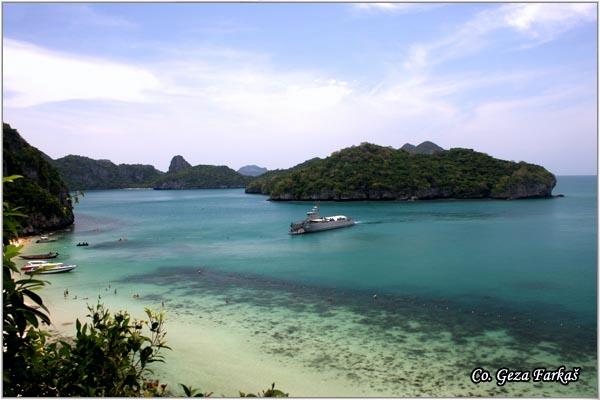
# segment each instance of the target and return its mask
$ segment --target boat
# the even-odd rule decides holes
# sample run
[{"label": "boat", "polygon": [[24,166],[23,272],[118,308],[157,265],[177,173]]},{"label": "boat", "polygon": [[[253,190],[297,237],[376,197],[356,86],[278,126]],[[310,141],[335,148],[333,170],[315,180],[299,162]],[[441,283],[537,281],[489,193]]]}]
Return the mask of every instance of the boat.
[{"label": "boat", "polygon": [[27,272],[31,272],[42,267],[54,267],[63,265],[63,263],[57,262],[53,262],[38,260],[33,260],[35,261],[30,261],[21,268],[22,271]]},{"label": "boat", "polygon": [[89,246],[88,242],[80,242],[75,245],[79,247],[84,246]]},{"label": "boat", "polygon": [[45,243],[56,242],[56,240],[54,239],[49,239],[49,237],[44,235],[42,235],[37,241],[36,239],[36,243]]},{"label": "boat", "polygon": [[291,223],[290,228],[290,234],[295,235],[322,231],[347,227],[355,225],[356,222],[351,218],[341,215],[321,217],[319,213],[319,205],[315,205],[307,214],[307,218],[301,221]]},{"label": "boat", "polygon": [[59,273],[68,272],[78,267],[74,264],[70,264],[72,265],[64,265],[50,268],[46,268],[45,269],[38,273],[43,274],[52,274]]},{"label": "boat", "polygon": [[31,261],[21,268],[22,271],[26,273],[32,273],[37,272],[41,274],[51,274],[64,272],[68,272],[76,268],[78,265],[66,265],[62,263],[51,262],[43,261]]},{"label": "boat", "polygon": [[55,258],[60,254],[56,252],[50,252],[45,254],[27,255],[20,255],[20,258],[27,260],[36,260],[51,259]]}]

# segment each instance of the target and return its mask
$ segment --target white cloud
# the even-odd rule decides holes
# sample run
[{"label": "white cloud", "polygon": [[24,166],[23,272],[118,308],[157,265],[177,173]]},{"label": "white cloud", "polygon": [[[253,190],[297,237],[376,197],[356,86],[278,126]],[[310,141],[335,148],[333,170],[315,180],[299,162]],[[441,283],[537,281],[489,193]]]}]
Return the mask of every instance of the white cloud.
[{"label": "white cloud", "polygon": [[51,51],[29,44],[5,38],[3,42],[3,56],[4,90],[9,95],[5,97],[5,105],[15,107],[26,107],[56,101],[91,99],[145,102],[152,91],[158,90],[160,85],[157,77],[146,69],[99,59],[89,59]]},{"label": "white cloud", "polygon": [[567,30],[583,22],[594,21],[596,16],[596,5],[592,3],[558,4],[547,4],[535,3],[533,4],[518,4],[506,6],[502,9],[504,16],[504,22],[509,26],[514,28],[519,31],[535,37],[545,35],[551,38],[557,34]]},{"label": "white cloud", "polygon": [[440,39],[427,43],[414,44],[411,48],[408,56],[403,65],[407,69],[421,69],[440,64],[449,60],[474,54],[490,44],[489,35],[493,32],[503,29],[510,29],[522,35],[525,42],[520,48],[525,48],[545,43],[554,39],[561,34],[584,23],[595,21],[596,17],[596,5],[588,3],[573,4],[569,3],[538,3],[534,4],[508,4],[480,12],[462,25],[456,30],[445,35]]},{"label": "white cloud", "polygon": [[[594,113],[585,101],[595,100],[595,93],[574,89],[545,93],[542,97],[510,93],[510,87],[522,87],[541,80],[554,84],[547,76],[562,77],[572,75],[562,70],[498,71],[464,71],[459,74],[433,74],[425,70],[383,76],[379,84],[371,85],[316,71],[283,69],[275,67],[267,56],[233,51],[203,50],[168,53],[160,62],[149,62],[139,66],[116,63],[108,60],[89,60],[73,54],[57,53],[27,44],[5,39],[5,90],[16,93],[5,99],[5,119],[27,136],[36,131],[38,140],[33,142],[54,158],[74,152],[96,158],[109,158],[116,162],[145,162],[165,168],[173,154],[183,154],[191,163],[222,164],[238,167],[249,162],[257,162],[270,168],[288,167],[313,156],[325,156],[339,148],[367,141],[396,146],[430,139],[444,146],[468,146],[506,157],[516,157],[546,165],[546,153],[539,145],[537,152],[526,153],[503,147],[517,145],[526,137],[527,143],[546,143],[546,134],[562,146],[569,134],[579,111],[584,118],[577,123],[586,144],[593,138]],[[596,159],[580,146],[585,159]],[[119,146],[106,139],[119,137]],[[500,97],[497,88],[509,91]],[[61,104],[65,100],[87,100]],[[544,122],[549,109],[553,115]],[[482,97],[470,96],[473,91],[478,93]],[[453,46],[461,41],[451,38]],[[566,111],[565,102],[573,107]]]}]

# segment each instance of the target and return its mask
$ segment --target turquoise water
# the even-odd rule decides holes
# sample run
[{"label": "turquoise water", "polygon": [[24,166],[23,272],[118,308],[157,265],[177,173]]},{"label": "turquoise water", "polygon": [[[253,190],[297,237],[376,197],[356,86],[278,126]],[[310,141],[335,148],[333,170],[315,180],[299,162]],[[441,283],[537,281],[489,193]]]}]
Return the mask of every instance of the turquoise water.
[{"label": "turquoise water", "polygon": [[[304,202],[268,202],[265,196],[244,194],[243,190],[156,191],[148,190],[89,191],[77,206],[75,231],[60,235],[57,244],[31,245],[37,250],[59,250],[62,259],[81,265],[76,272],[51,277],[53,284],[48,294],[58,301],[65,287],[87,297],[108,296],[107,282],[121,291],[109,301],[126,305],[132,293],[140,293],[142,302],[152,305],[164,304],[178,323],[190,319],[189,325],[218,324],[241,337],[252,336],[253,346],[270,356],[267,362],[310,370],[338,371],[331,376],[331,390],[306,391],[310,394],[337,394],[336,388],[345,380],[363,383],[349,394],[370,395],[596,395],[596,346],[597,224],[596,177],[559,177],[554,193],[565,193],[565,198],[516,201],[471,200],[467,201],[374,202],[321,203],[322,215],[345,214],[360,222],[355,227],[310,235],[288,236],[289,222],[301,219],[312,204]],[[522,367],[549,362],[585,365],[580,382],[566,386],[555,384],[503,387],[470,385],[468,374],[477,365]],[[408,365],[393,362],[400,358],[419,370],[445,364],[443,373],[395,379]],[[359,372],[360,363],[368,359],[371,367]],[[90,247],[74,247],[79,240],[90,242]],[[210,316],[201,321],[192,319],[201,312]],[[457,374],[461,377],[455,385],[448,380]],[[300,379],[298,388],[310,385]],[[310,342],[314,352],[304,348]]]}]

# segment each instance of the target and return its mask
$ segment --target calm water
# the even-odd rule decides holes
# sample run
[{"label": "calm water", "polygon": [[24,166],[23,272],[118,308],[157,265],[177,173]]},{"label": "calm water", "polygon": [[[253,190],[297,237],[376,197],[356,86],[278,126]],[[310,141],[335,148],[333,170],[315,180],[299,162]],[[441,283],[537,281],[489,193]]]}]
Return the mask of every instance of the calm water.
[{"label": "calm water", "polygon": [[[324,374],[322,387],[291,394],[421,395],[596,395],[596,338],[597,232],[596,177],[560,177],[554,193],[564,193],[566,197],[548,200],[321,203],[322,215],[345,214],[360,222],[355,227],[311,235],[288,236],[289,222],[301,219],[312,204],[301,202],[268,202],[265,196],[243,194],[243,190],[154,191],[150,190],[89,191],[76,207],[76,228],[54,244],[36,245],[37,249],[57,249],[63,258],[81,265],[75,273],[50,277],[53,284],[48,295],[58,302],[64,288],[92,299],[99,294],[108,299],[107,281],[120,292],[106,301],[119,305],[131,304],[131,293],[140,293],[143,305],[165,304],[171,320],[193,328],[218,325],[241,338],[250,337],[248,345],[267,357],[262,362]],[[539,365],[555,368],[561,365],[583,367],[581,381],[566,386],[555,384],[472,385],[467,377],[478,364],[491,369],[502,366],[524,369]],[[171,366],[172,371],[164,371],[167,380],[184,372],[186,368]],[[231,388],[214,378],[215,385],[229,395]],[[73,246],[79,240],[91,243],[86,249]],[[188,363],[184,355],[170,356],[179,363]],[[298,375],[298,388],[311,386]],[[180,333],[175,342],[185,345],[186,339]]]}]

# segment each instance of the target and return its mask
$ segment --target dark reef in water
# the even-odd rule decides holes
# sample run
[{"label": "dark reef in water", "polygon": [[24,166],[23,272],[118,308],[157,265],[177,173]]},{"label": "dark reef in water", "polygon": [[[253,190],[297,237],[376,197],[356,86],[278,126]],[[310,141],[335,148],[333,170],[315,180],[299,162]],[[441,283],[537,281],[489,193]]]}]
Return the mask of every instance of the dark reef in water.
[{"label": "dark reef in water", "polygon": [[[526,353],[534,346],[543,342],[566,361],[596,354],[596,320],[582,320],[560,307],[549,308],[529,302],[527,309],[521,309],[488,296],[482,297],[469,296],[458,300],[432,296],[402,295],[378,292],[375,299],[372,291],[342,289],[290,282],[285,280],[268,278],[246,273],[219,272],[208,268],[194,267],[165,267],[150,273],[136,274],[125,277],[122,281],[157,285],[183,290],[188,297],[200,296],[204,293],[227,296],[230,303],[247,303],[267,309],[274,307],[283,307],[300,312],[309,310],[325,317],[338,307],[346,308],[361,317],[357,322],[381,331],[400,326],[404,331],[439,332],[450,332],[454,344],[462,344],[474,337],[481,336],[490,331],[504,331],[515,340],[510,344],[514,349]],[[251,296],[236,294],[237,289],[251,290]],[[419,323],[418,327],[413,326],[411,320]]]}]

